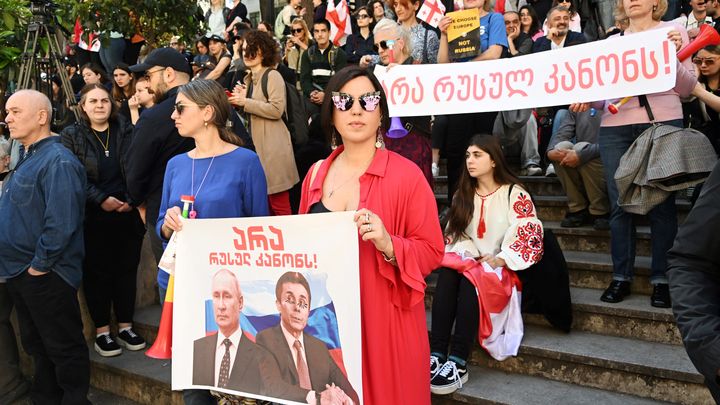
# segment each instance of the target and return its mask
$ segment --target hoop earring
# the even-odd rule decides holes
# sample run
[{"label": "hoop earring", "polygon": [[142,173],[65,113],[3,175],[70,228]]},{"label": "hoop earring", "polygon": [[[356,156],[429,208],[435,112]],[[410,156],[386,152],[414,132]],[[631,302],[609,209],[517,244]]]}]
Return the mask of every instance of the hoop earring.
[{"label": "hoop earring", "polygon": [[378,126],[377,132],[375,146],[378,149],[384,149],[385,147],[384,139],[382,133],[380,126],[379,128]]}]

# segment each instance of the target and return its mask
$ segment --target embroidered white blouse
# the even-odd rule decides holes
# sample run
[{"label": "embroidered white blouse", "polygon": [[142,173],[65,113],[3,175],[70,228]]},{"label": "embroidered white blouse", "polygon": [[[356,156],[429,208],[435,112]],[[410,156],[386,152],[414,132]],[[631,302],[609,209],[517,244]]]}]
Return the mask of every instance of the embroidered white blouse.
[{"label": "embroidered white blouse", "polygon": [[491,254],[504,260],[508,268],[515,271],[526,269],[541,259],[543,251],[543,228],[529,194],[521,187],[515,184],[509,196],[510,185],[504,185],[491,195],[485,198],[484,205],[484,213],[485,231],[482,237],[478,239],[478,227],[481,215],[482,199],[476,194],[474,198],[474,210],[472,218],[464,233],[470,236],[446,245],[446,253],[456,253],[462,256],[477,258],[485,254]]}]

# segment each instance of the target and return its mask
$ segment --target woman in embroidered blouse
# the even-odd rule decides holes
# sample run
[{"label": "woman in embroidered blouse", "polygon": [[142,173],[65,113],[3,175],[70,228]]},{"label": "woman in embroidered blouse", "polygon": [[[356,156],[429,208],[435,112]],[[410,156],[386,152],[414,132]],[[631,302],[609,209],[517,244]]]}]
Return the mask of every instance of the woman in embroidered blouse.
[{"label": "woman in embroidered blouse", "polygon": [[335,74],[326,87],[327,94],[322,109],[322,127],[334,143],[342,143],[328,158],[313,166],[303,184],[300,213],[356,210],[355,220],[358,231],[362,328],[363,394],[365,404],[430,404],[427,328],[424,304],[425,284],[424,277],[439,264],[442,256],[442,235],[437,219],[437,207],[432,191],[417,165],[395,153],[384,149],[382,135],[389,127],[387,103],[380,83],[368,70],[350,65]]},{"label": "woman in embroidered blouse", "polygon": [[[490,135],[476,135],[471,140],[466,152],[465,166],[449,214],[449,221],[445,231],[447,246],[442,268],[438,272],[438,279],[432,307],[431,354],[431,391],[436,394],[449,394],[460,388],[467,379],[466,362],[471,351],[473,339],[477,332],[481,344],[494,358],[501,360],[516,353],[523,333],[518,290],[519,280],[514,272],[527,269],[542,257],[542,225],[536,215],[531,199],[518,180],[509,170],[497,138]],[[504,314],[506,308],[509,315],[490,318],[490,314]],[[447,356],[449,344],[452,349]]]},{"label": "woman in embroidered blouse", "polygon": [[420,64],[437,63],[438,59],[439,40],[435,32],[427,29],[417,21],[416,14],[422,2],[419,0],[392,0],[393,8],[397,16],[397,22],[410,31],[412,55],[415,62]]}]

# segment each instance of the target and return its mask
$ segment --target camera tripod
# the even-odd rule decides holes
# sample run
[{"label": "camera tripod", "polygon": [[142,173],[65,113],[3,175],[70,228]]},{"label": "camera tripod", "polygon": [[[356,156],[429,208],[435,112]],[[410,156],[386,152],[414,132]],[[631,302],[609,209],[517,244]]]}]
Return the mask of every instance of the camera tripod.
[{"label": "camera tripod", "polygon": [[[28,26],[24,47],[21,57],[18,79],[18,89],[35,89],[46,94],[50,100],[54,100],[51,80],[53,72],[60,79],[64,100],[75,116],[76,121],[80,118],[76,107],[77,105],[70,81],[62,59],[62,49],[60,45],[63,41],[62,33],[58,31],[54,18],[50,13],[52,3],[38,4],[31,2],[31,8],[33,19]],[[53,117],[54,122],[60,121],[65,117],[59,117],[58,108],[54,106]],[[46,51],[39,45],[43,39],[47,41],[48,47]]]}]

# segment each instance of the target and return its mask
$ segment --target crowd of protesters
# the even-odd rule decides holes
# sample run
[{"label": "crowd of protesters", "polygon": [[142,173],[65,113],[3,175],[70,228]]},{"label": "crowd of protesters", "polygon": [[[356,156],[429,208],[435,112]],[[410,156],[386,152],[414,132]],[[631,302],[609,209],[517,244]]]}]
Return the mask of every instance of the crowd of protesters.
[{"label": "crowd of protesters", "polygon": [[[467,359],[485,312],[475,294],[494,281],[464,277],[453,255],[475,258],[479,267],[502,268],[509,277],[538,263],[543,254],[543,228],[521,176],[557,176],[570,200],[561,227],[587,226],[610,233],[613,280],[599,299],[616,304],[630,294],[635,260],[634,216],[620,208],[614,176],[624,152],[652,122],[699,129],[720,149],[720,46],[705,46],[690,59],[678,63],[676,87],[665,92],[633,98],[615,115],[606,111],[609,101],[524,110],[399,118],[401,136],[391,135],[387,100],[371,70],[376,66],[477,62],[522,56],[659,28],[669,28],[668,39],[678,51],[696,37],[703,23],[720,30],[719,0],[676,1],[656,0],[583,1],[573,0],[446,0],[446,12],[476,8],[480,17],[480,48],[476,56],[453,60],[446,32],[453,19],[446,15],[435,28],[416,17],[423,0],[349,1],[353,33],[340,43],[332,41],[325,0],[313,0],[314,10],[305,10],[298,0],[288,0],[274,24],[265,21],[253,26],[241,1],[229,8],[214,0],[204,17],[207,30],[194,39],[171,36],[165,47],[145,53],[140,32],[128,39],[113,31],[109,43],[75,41],[64,58],[72,89],[61,89],[63,81],[53,75],[51,98],[29,89],[16,92],[7,102],[4,117],[10,137],[0,137],[0,217],[14,219],[0,223],[0,357],[10,365],[0,376],[0,403],[11,403],[29,395],[34,403],[86,404],[90,370],[76,293],[81,284],[96,334],[92,347],[100,356],[115,356],[147,346],[133,326],[137,271],[142,241],[146,231],[158,263],[171,233],[181,231],[180,195],[193,195],[192,218],[227,218],[353,210],[359,234],[364,336],[363,383],[365,403],[429,403],[431,393],[450,394],[467,382]],[[651,306],[671,307],[666,255],[678,230],[674,193],[648,212],[652,236]],[[20,374],[9,315],[13,306],[17,312],[23,346],[35,363],[32,389]],[[437,222],[438,210],[431,190],[442,158],[446,160],[449,204],[444,235]],[[439,279],[432,306],[433,326],[428,344],[422,279],[438,268]],[[187,404],[233,402],[232,397],[188,389],[184,395]],[[169,275],[159,270],[157,280],[160,303],[165,299]],[[75,97],[79,119],[76,123],[66,93]],[[381,345],[404,347],[388,359]],[[495,337],[510,325],[493,323]],[[117,333],[111,333],[112,312],[118,324]],[[492,341],[482,346],[493,354]],[[367,195],[371,184],[378,193]]]}]

